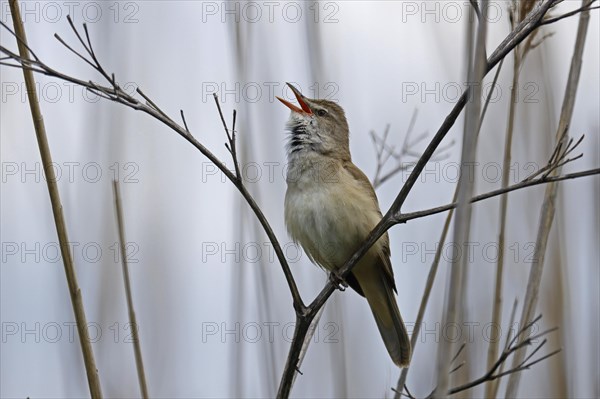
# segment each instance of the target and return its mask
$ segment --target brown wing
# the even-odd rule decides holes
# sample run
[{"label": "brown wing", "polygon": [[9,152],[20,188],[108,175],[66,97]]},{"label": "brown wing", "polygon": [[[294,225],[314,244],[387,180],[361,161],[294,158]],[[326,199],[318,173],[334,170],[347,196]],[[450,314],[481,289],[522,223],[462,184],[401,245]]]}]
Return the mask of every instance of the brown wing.
[{"label": "brown wing", "polygon": [[[366,175],[356,166],[350,161],[344,162],[344,168],[354,179],[373,199],[377,207],[379,215],[382,217],[377,197],[372,185]],[[389,243],[389,238],[387,232],[379,239],[384,242],[382,246],[383,250],[381,254],[380,253],[381,262],[377,262],[382,268],[388,282],[395,292],[397,292],[390,258],[391,254]],[[358,289],[357,292],[361,293]]]}]

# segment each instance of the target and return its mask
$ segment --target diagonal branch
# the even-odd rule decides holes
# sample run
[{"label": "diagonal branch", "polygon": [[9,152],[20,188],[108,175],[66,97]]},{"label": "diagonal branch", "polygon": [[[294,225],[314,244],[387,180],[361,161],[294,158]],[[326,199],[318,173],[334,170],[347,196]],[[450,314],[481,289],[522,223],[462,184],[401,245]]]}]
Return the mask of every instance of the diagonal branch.
[{"label": "diagonal branch", "polygon": [[[538,185],[579,178],[596,175],[600,175],[600,168],[596,168],[580,172],[563,175],[562,176],[542,177],[537,179],[524,181],[515,184],[505,188],[502,188],[478,195],[472,198],[470,202],[473,203],[481,201],[521,189]],[[405,223],[411,220],[433,215],[453,209],[457,207],[458,203],[454,202],[446,205],[419,211],[407,213],[399,213],[394,219],[394,224],[401,223]]]},{"label": "diagonal branch", "polygon": [[[344,279],[351,270],[381,236],[395,224],[394,220],[411,190],[416,183],[423,169],[451,128],[467,103],[467,99],[471,96],[471,86],[463,94],[452,109],[440,127],[430,143],[418,161],[394,202],[380,222],[369,234],[361,246],[337,273]],[[542,20],[550,8],[561,2],[561,0],[544,0],[521,21],[488,58],[484,75],[492,69],[509,53],[539,27]],[[297,360],[302,346],[292,342],[277,397],[288,397],[290,393],[296,371]],[[309,306],[306,313],[296,315],[303,322],[296,325],[297,330],[305,327],[300,324],[309,323],[335,290],[337,286],[330,280]],[[587,174],[598,174],[596,170]]]},{"label": "diagonal branch", "polygon": [[541,24],[541,25],[545,25],[550,24],[575,15],[585,11],[588,11],[600,8],[600,6],[596,6],[592,7],[592,4],[596,2],[598,0],[592,0],[590,3],[577,9],[557,17],[545,19]]},{"label": "diagonal branch", "polygon": [[[271,243],[282,268],[292,296],[295,310],[301,313],[305,312],[306,307],[302,299],[280,244],[275,235],[263,212],[237,175],[231,172],[226,165],[201,143],[193,137],[183,117],[184,127],[180,126],[149,98],[139,87],[137,92],[146,102],[142,102],[121,89],[113,75],[108,74],[97,59],[87,32],[87,27],[84,26],[88,43],[84,41],[81,35],[71,21],[70,24],[77,37],[93,60],[84,57],[90,65],[108,81],[109,86],[104,86],[93,82],[80,79],[64,74],[52,68],[37,58],[30,60],[15,53],[0,44],[0,51],[16,64],[3,61],[0,64],[25,70],[39,73],[73,83],[86,88],[90,91],[110,100],[147,114],[158,120],[181,136],[214,164],[239,191],[255,214]],[[14,35],[13,30],[0,20],[0,25]],[[61,44],[65,41],[58,39]]]},{"label": "diagonal branch", "polygon": [[[471,87],[464,92],[442,124],[419,160],[390,208],[381,221],[371,232],[361,246],[340,270],[340,274],[343,278],[368,250],[388,229],[394,225],[393,219],[400,209],[419,177],[426,164],[447,134],[464,108],[470,95]],[[560,0],[545,0],[508,35],[488,59],[486,71],[488,72],[533,31],[538,27],[540,22],[546,13],[553,5],[557,4]],[[322,306],[335,289],[335,285],[329,281],[324,288],[310,306],[311,312]]]}]

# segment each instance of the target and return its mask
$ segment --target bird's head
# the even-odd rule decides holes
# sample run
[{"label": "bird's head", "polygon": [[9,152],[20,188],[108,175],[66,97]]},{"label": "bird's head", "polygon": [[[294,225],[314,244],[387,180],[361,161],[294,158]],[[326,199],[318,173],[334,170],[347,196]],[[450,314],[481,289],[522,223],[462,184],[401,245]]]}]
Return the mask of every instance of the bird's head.
[{"label": "bird's head", "polygon": [[290,155],[298,152],[311,151],[322,155],[344,160],[350,160],[349,143],[349,130],[344,111],[339,105],[331,101],[322,99],[311,99],[307,98],[291,84],[287,83],[297,99],[299,107],[284,99],[276,97],[292,111],[287,126],[291,135],[288,147]]}]

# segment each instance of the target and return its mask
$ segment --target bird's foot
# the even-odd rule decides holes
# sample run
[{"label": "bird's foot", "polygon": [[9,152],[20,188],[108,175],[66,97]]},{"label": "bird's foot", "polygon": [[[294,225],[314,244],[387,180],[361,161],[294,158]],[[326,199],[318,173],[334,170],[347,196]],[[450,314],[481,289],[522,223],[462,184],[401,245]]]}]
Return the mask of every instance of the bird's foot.
[{"label": "bird's foot", "polygon": [[336,287],[338,289],[341,291],[345,291],[348,286],[348,283],[339,275],[337,271],[331,271],[329,275],[329,277],[331,281]]}]

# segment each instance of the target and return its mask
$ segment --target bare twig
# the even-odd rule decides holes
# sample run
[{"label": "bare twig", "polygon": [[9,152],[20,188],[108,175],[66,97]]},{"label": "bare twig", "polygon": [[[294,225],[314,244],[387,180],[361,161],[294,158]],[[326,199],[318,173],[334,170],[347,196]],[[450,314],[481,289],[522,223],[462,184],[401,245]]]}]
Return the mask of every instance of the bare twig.
[{"label": "bare twig", "polygon": [[505,351],[509,348],[511,341],[511,328],[513,325],[515,319],[518,302],[519,301],[515,298],[514,302],[513,303],[513,307],[511,313],[510,319],[508,325],[508,331],[504,348]]},{"label": "bare twig", "polygon": [[[38,99],[35,81],[31,70],[24,68],[23,73],[28,95],[30,108],[41,158],[45,173],[57,233],[72,306],[77,326],[90,393],[93,398],[102,398],[100,381],[90,340],[87,331],[87,324],[81,291],[78,284],[75,268],[69,244],[69,240],[54,168],[42,115]],[[29,53],[33,54],[35,61],[39,60],[35,53],[30,51],[20,14],[20,8],[17,0],[9,1],[15,33],[11,32],[16,37],[19,50],[19,59],[22,60],[22,65],[29,65],[31,61]],[[6,55],[14,59],[10,54]]]},{"label": "bare twig", "polygon": [[[442,257],[442,252],[447,235],[454,212],[452,208],[446,218],[432,264],[429,271],[414,327],[411,339],[411,356],[415,354],[415,349],[419,341],[420,330],[433,286],[436,277],[439,264]],[[401,387],[405,386],[410,366],[402,369],[400,376],[397,383],[396,389],[394,389],[396,399],[400,398]],[[490,91],[486,99],[480,118],[478,125],[478,135],[481,131],[481,129],[486,113],[487,109],[492,97],[492,91]],[[497,82],[503,63],[503,59],[499,64],[493,80],[493,87]],[[456,202],[457,198],[457,188],[453,195],[452,203]]]},{"label": "bare twig", "polygon": [[561,135],[550,159],[545,166],[526,178],[525,181],[533,180],[536,176],[542,175],[542,178],[545,178],[556,170],[569,163],[581,158],[584,154],[580,154],[573,158],[566,158],[570,153],[581,144],[585,135],[582,135],[574,145],[572,137],[565,145],[566,136],[568,129],[566,126],[562,135]]},{"label": "bare twig", "polygon": [[466,346],[466,342],[463,342],[452,359],[451,358],[450,364],[454,364],[454,363],[458,358]]},{"label": "bare twig", "polygon": [[[92,56],[93,62],[88,62],[109,81],[110,86],[103,86],[89,81],[76,78],[62,73],[50,67],[39,59],[31,60],[14,53],[5,47],[0,45],[0,51],[18,64],[12,64],[5,62],[0,62],[0,64],[35,72],[70,82],[86,88],[95,93],[100,93],[110,100],[122,104],[135,110],[142,111],[158,120],[181,136],[211,161],[234,185],[242,195],[256,216],[267,235],[282,268],[292,295],[295,311],[304,312],[306,308],[301,298],[295,281],[281,247],[273,231],[264,214],[241,180],[227,168],[228,167],[201,143],[190,134],[186,128],[179,125],[165,113],[140,90],[136,91],[145,99],[144,103],[122,90],[118,85],[113,77],[108,75],[96,59]],[[73,30],[86,49],[87,52],[93,54],[93,49],[89,49],[81,37],[75,26],[71,24]],[[14,35],[13,30],[0,20],[0,25]],[[224,126],[229,137],[228,129]]]},{"label": "bare twig", "polygon": [[[509,321],[508,326],[504,350],[508,350],[511,340],[511,328],[514,322],[518,302],[516,298],[515,298]],[[496,380],[486,382],[486,397],[495,398],[497,395],[498,388],[499,386]],[[488,354],[488,368],[492,367],[492,363],[494,359],[489,359],[489,351]],[[502,373],[504,369],[505,363],[502,363],[497,373]],[[502,319],[498,318],[498,323],[500,323]],[[495,326],[500,326],[500,324],[496,324]],[[499,342],[499,337],[498,338],[498,344]],[[497,349],[496,352],[496,357],[497,355]],[[492,343],[490,341],[490,346]],[[491,325],[494,326],[494,324]],[[498,346],[495,347],[498,348]]]},{"label": "bare twig", "polygon": [[409,392],[408,386],[404,385],[404,389],[406,392],[407,393],[406,396],[411,399],[415,399],[415,398],[410,391]]},{"label": "bare twig", "polygon": [[186,121],[185,115],[183,110],[180,110],[180,113],[183,124],[185,129],[188,134],[191,134]]},{"label": "bare twig", "polygon": [[[539,334],[533,336],[525,337],[530,328],[541,319],[541,315],[531,322],[522,327],[511,342],[508,348],[505,348],[497,360],[488,370],[484,375],[468,383],[452,388],[447,391],[447,395],[452,395],[472,388],[483,383],[495,380],[507,375],[516,373],[528,369],[534,365],[560,352],[561,348],[553,351],[535,360],[528,362],[532,356],[528,357],[525,361],[514,367],[506,371],[496,372],[507,360],[510,356],[524,347],[533,345],[538,339],[556,330],[556,328],[549,329]],[[533,350],[532,355],[538,352],[546,343],[546,338]],[[518,338],[523,338],[518,341],[517,343]]]},{"label": "bare twig", "polygon": [[[388,144],[390,125],[386,125],[382,137],[380,137],[373,131],[370,132],[376,154],[376,160],[377,162],[375,175],[372,181],[375,189],[377,188],[400,172],[406,171],[416,164],[416,161],[420,157],[420,153],[414,149],[418,143],[422,142],[427,137],[427,133],[424,133],[411,140],[411,136],[416,122],[418,111],[415,109],[410,120],[401,149],[398,152],[395,147]],[[449,144],[439,147],[429,161],[440,161],[449,157],[449,154],[445,152],[455,144],[453,140]],[[388,162],[392,158],[396,161],[396,165],[389,171],[384,174],[383,169]],[[409,162],[405,161],[405,157],[413,157],[415,161]]]},{"label": "bare twig", "polygon": [[487,111],[492,96],[493,88],[496,87],[503,64],[505,59],[503,58],[499,63],[496,72],[492,81],[490,92],[487,97],[482,109],[479,122],[478,129],[477,128],[478,133],[478,135],[481,130],[481,127]]},{"label": "bare twig", "polygon": [[[515,184],[508,187],[495,190],[473,197],[470,202],[473,203],[485,200],[490,198],[521,189],[538,185],[591,176],[600,174],[600,168],[596,168],[585,171],[558,176],[553,176],[545,178],[540,178],[532,180],[524,181]],[[419,211],[407,213],[399,213],[393,218],[394,224],[401,223],[405,223],[411,220],[421,218],[450,210],[456,208],[458,204],[455,202],[446,205]]]},{"label": "bare twig", "polygon": [[592,0],[586,5],[570,12],[564,14],[558,17],[544,19],[541,25],[545,25],[549,24],[554,23],[565,18],[573,16],[584,11],[588,11],[600,8],[600,6],[596,6],[592,7],[591,5],[598,0]]},{"label": "bare twig", "polygon": [[236,140],[235,130],[236,116],[236,110],[233,111],[233,127],[230,134],[230,131],[225,120],[219,101],[217,94],[213,92],[213,96],[221,119],[223,127],[227,137],[228,142],[224,145],[230,153],[232,157],[234,164],[235,172],[237,180],[243,185],[242,177],[240,171],[239,162],[237,157]]},{"label": "bare twig", "polygon": [[[527,336],[531,328],[541,320],[542,316],[540,315],[533,320],[520,328],[512,339],[507,338],[507,344],[499,356],[482,376],[466,383],[449,389],[445,392],[444,396],[452,395],[475,387],[490,381],[494,381],[505,376],[529,369],[534,365],[558,353],[562,350],[560,349],[555,350],[534,360],[529,360],[545,345],[547,341],[546,337],[539,344],[535,345],[532,355],[522,362],[508,370],[502,371],[503,366],[507,363],[510,357],[523,348],[533,346],[540,338],[544,337],[557,330],[556,327],[544,331],[538,334]],[[426,398],[436,397],[439,387],[436,387]],[[457,358],[465,344],[454,357],[453,362]],[[461,365],[450,370],[450,374],[457,370]]]},{"label": "bare twig", "polygon": [[149,398],[142,356],[138,325],[133,303],[133,297],[131,291],[127,254],[127,242],[125,238],[125,232],[121,199],[119,185],[118,181],[113,180],[113,192],[115,204],[115,211],[117,223],[120,247],[120,253],[125,290],[129,320],[132,331],[132,336],[136,366],[140,391],[142,398]]},{"label": "bare twig", "polygon": [[[170,117],[164,112],[138,87],[137,86],[136,91],[136,92],[142,96],[146,102],[146,104],[157,112],[163,117],[172,121]],[[113,85],[117,85],[114,83],[113,81]],[[117,89],[117,87],[114,88]]]}]

